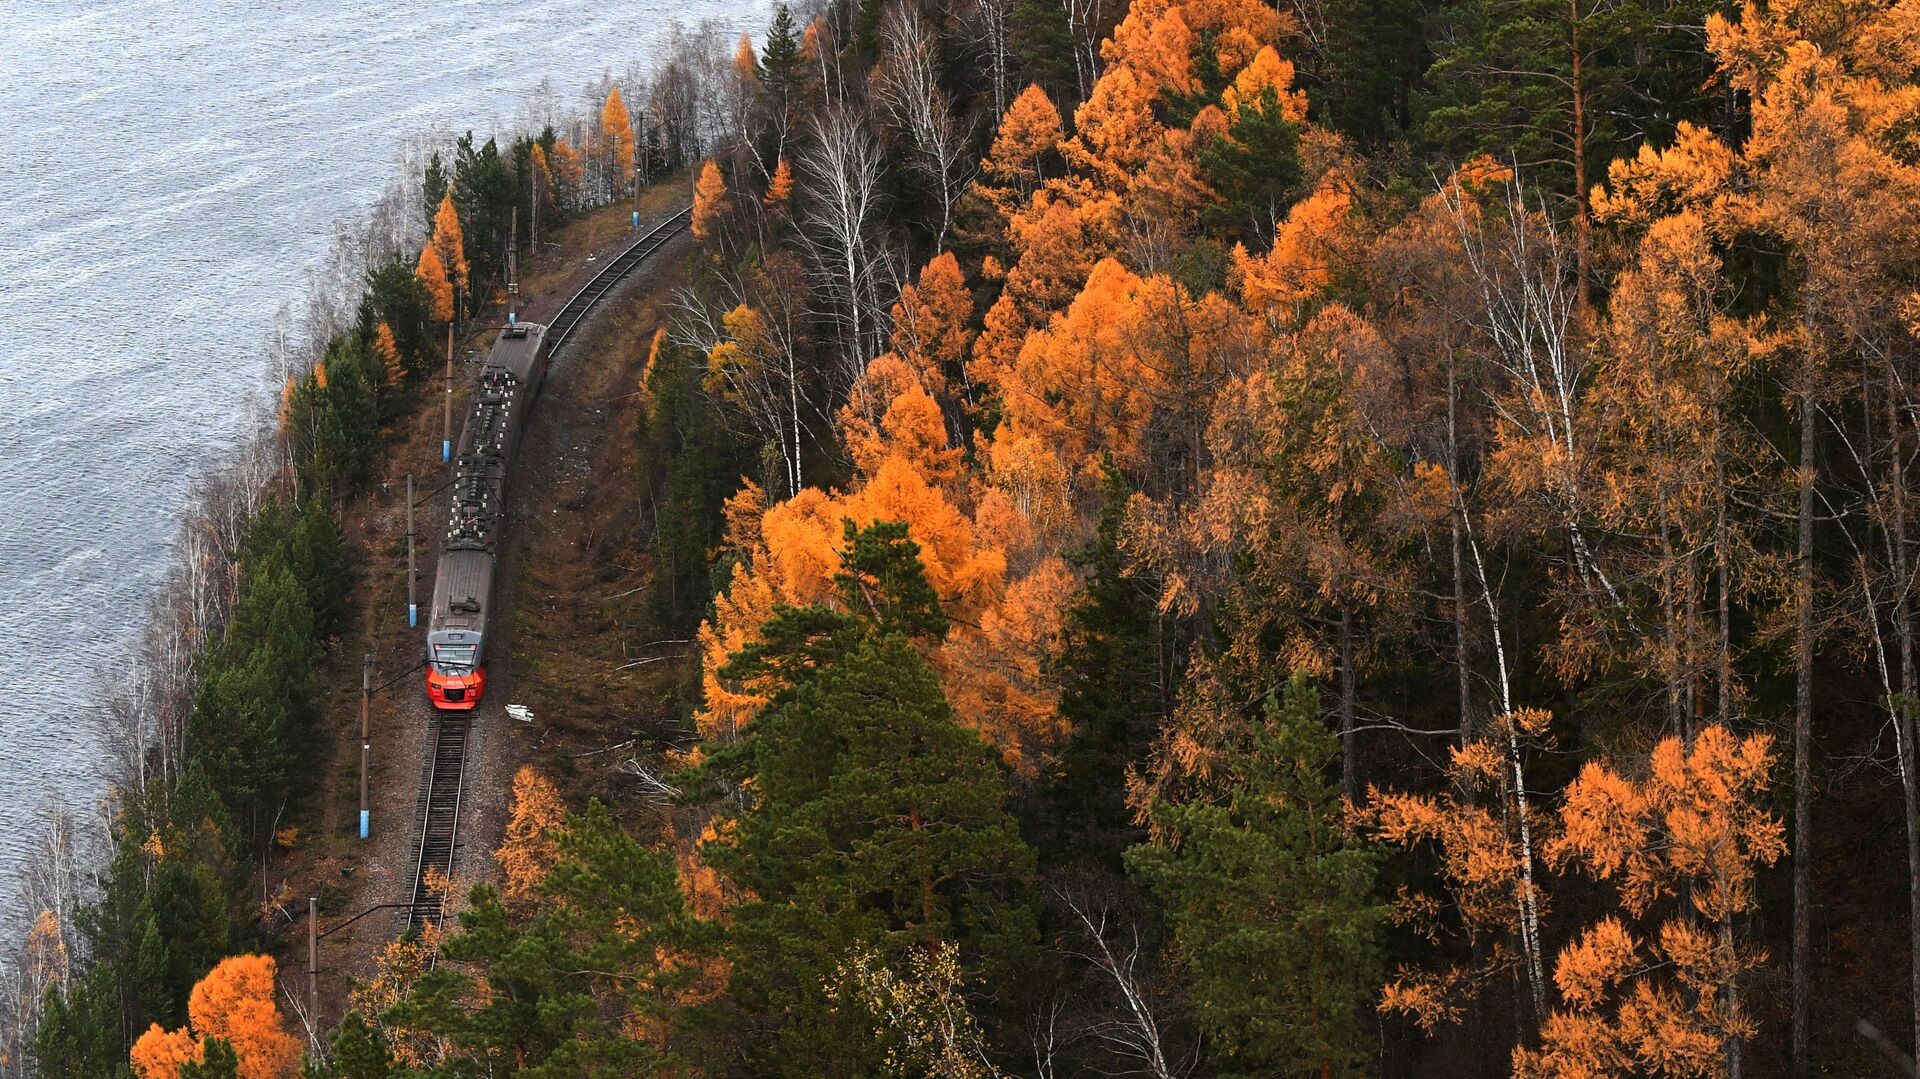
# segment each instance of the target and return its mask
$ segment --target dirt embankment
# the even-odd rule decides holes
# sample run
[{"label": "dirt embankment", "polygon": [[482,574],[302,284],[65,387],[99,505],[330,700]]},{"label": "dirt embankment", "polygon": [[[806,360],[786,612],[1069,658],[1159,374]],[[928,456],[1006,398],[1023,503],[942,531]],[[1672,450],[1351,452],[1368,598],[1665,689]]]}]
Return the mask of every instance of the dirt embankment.
[{"label": "dirt embankment", "polygon": [[[610,790],[622,783],[620,742],[652,743],[672,714],[669,664],[623,668],[624,658],[646,643],[639,622],[651,566],[644,556],[634,462],[639,383],[651,335],[690,250],[684,233],[606,298],[554,364],[532,414],[508,489],[506,539],[489,648],[489,691],[473,718],[455,858],[455,893],[496,873],[491,855],[503,833],[511,777],[521,763],[537,757],[575,788]],[[314,766],[324,771],[300,846],[267,871],[274,891],[282,897],[283,971],[304,977],[306,896],[321,899],[321,1020],[329,1025],[343,1012],[348,981],[371,975],[376,955],[403,927],[399,911],[379,910],[346,925],[367,909],[410,899],[432,710],[425,699],[420,664],[439,535],[448,509],[440,453],[442,402],[430,378],[411,413],[392,427],[380,484],[342,513],[348,538],[359,559],[354,608],[362,614],[333,651],[332,692]],[[521,313],[526,322],[545,318],[635,236],[623,206],[568,224],[523,269]],[[369,782],[370,838],[359,840],[360,659],[374,656]],[[420,628],[407,625],[405,488],[409,471],[415,482]],[[492,320],[456,347],[455,425],[476,365],[492,337]],[[678,210],[686,195],[676,183],[643,194],[642,228]],[[533,709],[533,724],[515,723],[504,712],[509,702]]]}]

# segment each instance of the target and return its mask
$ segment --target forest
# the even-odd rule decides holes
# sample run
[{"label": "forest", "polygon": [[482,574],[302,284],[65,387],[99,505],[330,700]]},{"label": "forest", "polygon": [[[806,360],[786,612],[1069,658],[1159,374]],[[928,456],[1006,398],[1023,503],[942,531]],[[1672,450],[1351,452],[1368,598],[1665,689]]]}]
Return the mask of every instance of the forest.
[{"label": "forest", "polygon": [[[763,37],[695,34],[652,72],[596,89],[586,112],[476,148],[470,135],[407,179],[387,243],[289,381],[255,479],[217,499],[231,581],[173,650],[180,670],[116,821],[113,869],[35,925],[8,1059],[39,1075],[378,1079],[401,1076],[1672,1076],[1912,1075],[1920,1033],[1920,799],[1913,474],[1920,462],[1920,7],[1904,0],[1289,0],[840,0],[777,10]],[[675,669],[677,722],[635,781],[587,796],[535,764],[520,771],[493,879],[463,882],[459,928],[396,940],[330,1032],[275,997],[271,936],[245,898],[293,787],[307,692],[352,573],[329,507],[370,482],[384,417],[418,391],[444,331],[499,296],[508,217],[559,220],[660,182],[691,188],[690,261],[649,344],[632,484],[652,573],[640,637],[695,642]]]}]

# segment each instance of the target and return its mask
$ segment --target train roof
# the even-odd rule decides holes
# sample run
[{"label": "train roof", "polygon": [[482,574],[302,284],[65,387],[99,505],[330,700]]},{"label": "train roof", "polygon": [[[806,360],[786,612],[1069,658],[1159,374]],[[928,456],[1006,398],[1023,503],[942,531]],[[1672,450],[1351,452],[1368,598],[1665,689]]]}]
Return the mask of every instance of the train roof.
[{"label": "train roof", "polygon": [[486,627],[487,607],[490,602],[494,557],[487,552],[454,550],[443,553],[437,575],[432,614],[429,621],[430,637],[441,632],[462,630],[479,633]]},{"label": "train roof", "polygon": [[547,326],[534,323],[520,322],[501,329],[488,356],[487,364],[504,368],[523,381],[527,378],[547,334]]}]

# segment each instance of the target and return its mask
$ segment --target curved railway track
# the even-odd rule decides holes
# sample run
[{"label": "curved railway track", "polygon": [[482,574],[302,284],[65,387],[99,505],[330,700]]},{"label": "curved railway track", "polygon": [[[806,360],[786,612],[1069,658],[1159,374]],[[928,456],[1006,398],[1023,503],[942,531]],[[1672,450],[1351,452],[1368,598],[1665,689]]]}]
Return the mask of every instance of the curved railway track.
[{"label": "curved railway track", "polygon": [[[414,930],[430,921],[437,929],[444,926],[443,894],[453,876],[469,732],[475,713],[434,711],[431,752],[424,766],[417,811],[420,821],[411,898],[406,908],[408,927]],[[690,223],[690,206],[655,226],[615,257],[574,294],[548,324],[551,354],[555,359],[598,302]]]},{"label": "curved railway track", "polygon": [[557,356],[591,308],[645,260],[689,223],[691,211],[690,205],[659,224],[610,261],[607,266],[571,297],[550,322],[548,335],[552,354]]}]

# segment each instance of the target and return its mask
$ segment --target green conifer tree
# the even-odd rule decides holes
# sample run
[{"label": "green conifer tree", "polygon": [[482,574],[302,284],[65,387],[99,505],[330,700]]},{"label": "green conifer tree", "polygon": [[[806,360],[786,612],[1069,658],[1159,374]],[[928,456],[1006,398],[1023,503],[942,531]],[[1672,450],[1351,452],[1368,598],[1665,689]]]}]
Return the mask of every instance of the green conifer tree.
[{"label": "green conifer tree", "polygon": [[214,1038],[202,1042],[202,1060],[185,1062],[180,1066],[179,1079],[240,1079],[238,1055],[231,1043],[223,1039]]},{"label": "green conifer tree", "polygon": [[701,847],[711,864],[754,898],[735,912],[732,940],[735,1002],[765,1030],[752,1051],[763,1074],[864,1074],[878,1067],[871,1021],[846,1002],[836,1008],[827,996],[837,971],[855,947],[873,948],[890,957],[951,940],[990,985],[1009,977],[1035,936],[1032,912],[1022,893],[1034,862],[1007,810],[1004,768],[979,736],[958,724],[915,639],[937,636],[947,624],[903,525],[885,523],[849,532],[840,584],[844,609],[782,607],[764,628],[762,642],[738,653],[722,674],[768,686],[769,700],[737,743],[713,746],[703,774],[747,793],[727,838]]},{"label": "green conifer tree", "polygon": [[1176,959],[1189,976],[1190,1003],[1222,1075],[1246,1076],[1358,1074],[1372,1057],[1367,1018],[1381,979],[1378,933],[1388,910],[1374,892],[1382,853],[1345,832],[1339,784],[1329,776],[1339,751],[1338,739],[1322,725],[1315,689],[1304,675],[1295,675],[1282,700],[1269,699],[1262,715],[1248,725],[1246,741],[1217,762],[1209,779],[1186,798],[1151,802],[1148,813],[1166,841],[1136,846],[1127,853],[1127,865],[1163,903]]},{"label": "green conifer tree", "polygon": [[[443,1035],[456,1046],[461,1074],[510,1074],[535,1079],[618,1079],[631,1076],[684,1074],[685,1063],[650,1040],[632,1036],[637,1023],[671,1021],[678,991],[702,974],[697,959],[712,952],[714,927],[688,914],[673,860],[639,845],[596,800],[583,815],[570,817],[559,835],[560,860],[539,889],[533,917],[516,917],[488,884],[475,887],[457,933],[446,941],[441,955],[452,962],[425,975],[394,1014],[409,1026]],[[473,991],[482,978],[487,992]]]},{"label": "green conifer tree", "polygon": [[326,1065],[310,1069],[310,1079],[390,1079],[394,1074],[395,1065],[391,1052],[379,1033],[368,1025],[357,1011],[350,1011],[342,1019],[330,1038],[330,1051]]},{"label": "green conifer tree", "polygon": [[1109,459],[1104,465],[1102,510],[1093,542],[1073,559],[1089,573],[1085,590],[1068,613],[1056,670],[1061,684],[1060,714],[1072,730],[1046,793],[1050,854],[1068,861],[1087,856],[1118,872],[1121,852],[1142,837],[1125,802],[1126,768],[1144,759],[1164,713],[1168,686],[1163,680],[1160,626],[1153,583],[1128,576],[1120,542],[1130,488]]}]

